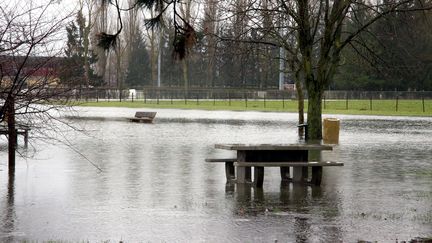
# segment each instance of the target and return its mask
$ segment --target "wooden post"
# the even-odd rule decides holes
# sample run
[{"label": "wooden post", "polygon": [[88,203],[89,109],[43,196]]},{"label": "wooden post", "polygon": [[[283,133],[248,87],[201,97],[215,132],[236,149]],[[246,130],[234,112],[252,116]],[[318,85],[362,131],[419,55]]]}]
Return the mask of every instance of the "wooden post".
[{"label": "wooden post", "polygon": [[130,101],[134,102],[134,93],[132,93],[132,100]]},{"label": "wooden post", "polygon": [[372,96],[370,96],[370,110],[372,111],[373,108],[372,103]]},{"label": "wooden post", "polygon": [[248,106],[247,93],[246,91],[244,95],[245,95],[245,106],[247,109]]},{"label": "wooden post", "polygon": [[264,108],[266,108],[266,94],[264,94]]},{"label": "wooden post", "polygon": [[170,97],[171,95],[170,100],[171,106],[173,103],[173,95],[171,91],[170,93]]},{"label": "wooden post", "polygon": [[122,102],[122,90],[119,90],[119,101]]}]

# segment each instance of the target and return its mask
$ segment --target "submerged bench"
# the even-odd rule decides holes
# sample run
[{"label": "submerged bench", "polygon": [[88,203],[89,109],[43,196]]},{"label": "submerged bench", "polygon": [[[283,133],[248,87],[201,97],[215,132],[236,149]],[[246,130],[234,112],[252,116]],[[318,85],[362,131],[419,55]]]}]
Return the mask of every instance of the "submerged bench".
[{"label": "submerged bench", "polygon": [[311,161],[307,162],[238,162],[234,163],[234,166],[239,167],[254,167],[254,179],[253,184],[257,187],[262,187],[264,178],[264,167],[281,167],[281,177],[282,181],[291,181],[303,182],[305,174],[294,173],[292,179],[288,177],[287,173],[290,173],[288,167],[312,167],[312,175],[311,180],[306,182],[315,185],[320,185],[322,177],[322,167],[327,166],[343,166],[344,164],[340,162],[324,161]]},{"label": "submerged bench", "polygon": [[156,112],[136,112],[135,115],[135,117],[131,118],[128,119],[132,122],[152,123],[154,118],[155,118],[156,114]]},{"label": "submerged bench", "polygon": [[320,185],[322,176],[322,167],[329,166],[342,166],[345,164],[340,162],[324,161],[295,162],[238,162],[236,158],[208,158],[204,161],[212,163],[225,163],[225,170],[227,182],[235,181],[235,167],[254,167],[254,179],[253,184],[258,187],[262,187],[264,178],[264,167],[281,167],[281,176],[283,181],[288,181],[292,180],[297,181],[301,181],[303,175],[295,174],[293,179],[289,178],[284,172],[289,174],[289,167],[312,167],[312,178],[308,183],[316,185]]}]

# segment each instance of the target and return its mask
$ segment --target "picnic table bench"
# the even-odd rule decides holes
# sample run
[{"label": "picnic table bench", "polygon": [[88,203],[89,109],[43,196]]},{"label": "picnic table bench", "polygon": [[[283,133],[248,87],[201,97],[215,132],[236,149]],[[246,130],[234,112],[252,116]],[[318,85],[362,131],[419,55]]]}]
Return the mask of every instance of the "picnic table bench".
[{"label": "picnic table bench", "polygon": [[[24,137],[24,143],[27,148],[28,145],[28,135],[30,130],[31,130],[29,126],[20,124],[16,124],[15,127],[16,136],[21,135]],[[5,125],[0,125],[0,135],[7,135],[9,134],[8,127]],[[17,139],[14,141],[18,141]]]},{"label": "picnic table bench", "polygon": [[[237,158],[219,159],[206,159],[206,162],[224,162],[227,181],[234,181],[238,183],[252,183],[258,187],[262,187],[264,178],[264,167],[280,167],[281,177],[282,181],[287,181],[300,182],[317,185],[321,185],[322,173],[322,167],[327,166],[343,166],[344,163],[328,161],[309,161],[309,151],[332,150],[332,146],[326,145],[304,144],[273,145],[269,144],[252,145],[240,144],[216,144],[214,148],[232,150],[237,151]],[[312,167],[312,173],[311,178],[308,182],[308,168]],[[251,180],[251,168],[254,167],[254,181]],[[293,167],[293,177],[290,179],[290,167]]]},{"label": "picnic table bench", "polygon": [[135,117],[130,118],[128,119],[132,122],[151,123],[152,123],[154,118],[155,118],[156,114],[156,112],[146,112],[140,111],[135,113]]}]

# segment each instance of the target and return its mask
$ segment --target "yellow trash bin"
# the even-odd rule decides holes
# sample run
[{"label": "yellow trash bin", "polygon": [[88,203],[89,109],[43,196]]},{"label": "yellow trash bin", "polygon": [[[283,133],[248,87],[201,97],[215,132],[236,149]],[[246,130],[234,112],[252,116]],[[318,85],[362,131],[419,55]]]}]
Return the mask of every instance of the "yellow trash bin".
[{"label": "yellow trash bin", "polygon": [[323,137],[324,143],[329,144],[338,144],[339,142],[339,134],[340,124],[340,120],[336,118],[325,118],[323,122]]}]

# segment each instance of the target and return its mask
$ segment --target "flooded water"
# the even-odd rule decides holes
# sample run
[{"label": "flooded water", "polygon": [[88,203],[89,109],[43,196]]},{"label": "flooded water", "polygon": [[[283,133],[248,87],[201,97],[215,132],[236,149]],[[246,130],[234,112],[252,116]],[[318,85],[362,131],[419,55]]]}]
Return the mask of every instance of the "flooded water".
[{"label": "flooded water", "polygon": [[432,235],[432,118],[371,117],[361,116],[331,116],[341,118],[340,144],[323,155],[327,159],[346,163],[344,167],[324,168],[323,183],[319,188],[295,184],[281,185],[278,168],[266,169],[263,189],[226,185],[224,165],[205,163],[204,158],[233,156],[232,152],[214,149],[215,143],[297,143],[296,114],[281,113],[172,110],[159,110],[154,124],[128,123],[123,117],[133,116],[135,109],[86,108],[79,112],[80,118],[67,118],[66,122],[85,129],[86,133],[71,130],[61,138],[65,145],[52,140],[45,143],[30,139],[31,145],[27,150],[20,146],[20,152],[28,157],[18,159],[15,178],[7,179],[6,139],[0,140],[0,242],[61,240],[66,241],[117,242],[121,240],[128,242],[276,242],[356,242],[360,240],[393,242]]}]

